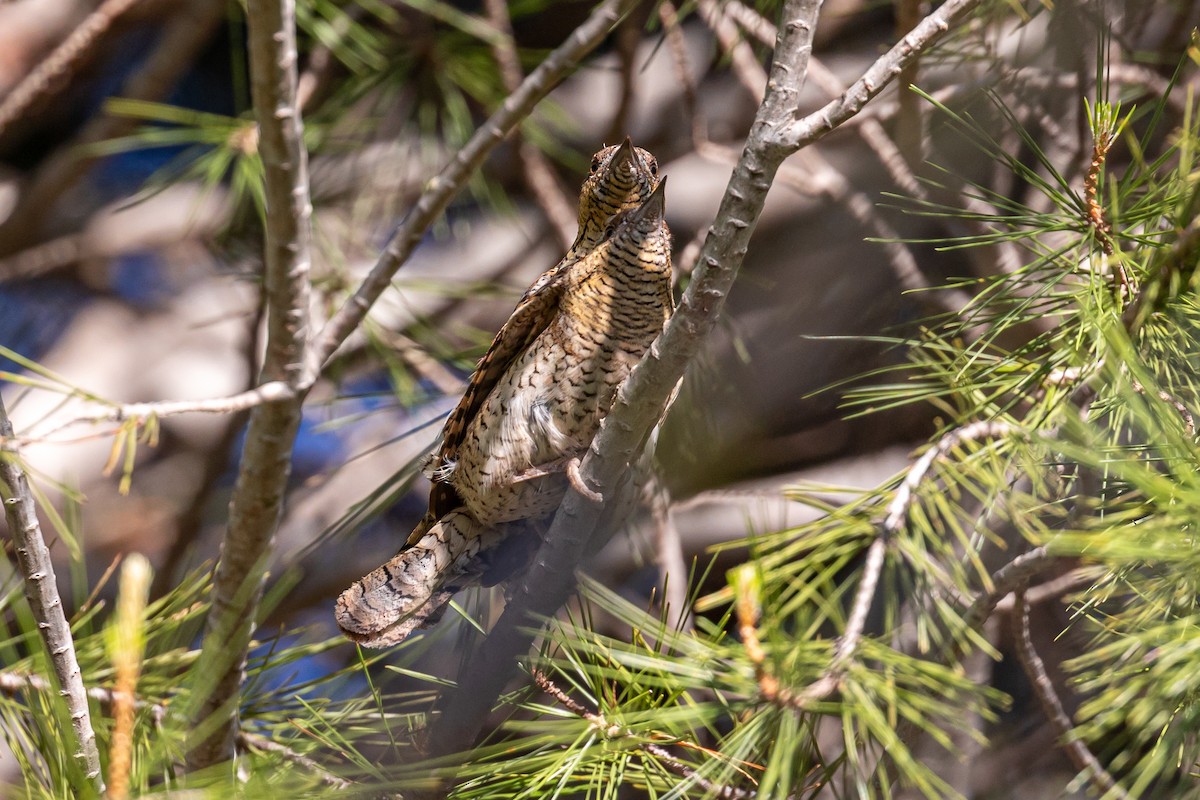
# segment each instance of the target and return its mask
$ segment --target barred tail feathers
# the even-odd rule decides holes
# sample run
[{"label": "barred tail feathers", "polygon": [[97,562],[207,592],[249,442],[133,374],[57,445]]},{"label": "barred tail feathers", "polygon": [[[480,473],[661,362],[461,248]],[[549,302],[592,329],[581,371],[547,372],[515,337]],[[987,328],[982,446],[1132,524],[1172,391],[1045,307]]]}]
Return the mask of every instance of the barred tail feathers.
[{"label": "barred tail feathers", "polygon": [[[407,546],[389,561],[354,583],[337,600],[335,614],[339,626],[347,637],[364,646],[380,648],[398,644],[444,606],[458,587],[452,583],[484,545],[487,531],[471,517],[460,511],[454,511],[438,520],[415,542]],[[444,590],[448,583],[454,588]]]}]

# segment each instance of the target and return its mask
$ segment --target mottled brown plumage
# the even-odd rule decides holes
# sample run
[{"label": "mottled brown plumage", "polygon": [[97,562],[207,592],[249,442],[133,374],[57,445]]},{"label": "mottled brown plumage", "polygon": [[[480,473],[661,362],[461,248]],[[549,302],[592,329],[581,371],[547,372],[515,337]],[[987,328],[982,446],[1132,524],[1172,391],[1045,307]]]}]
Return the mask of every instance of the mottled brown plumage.
[{"label": "mottled brown plumage", "polygon": [[[337,619],[347,636],[370,647],[396,644],[443,606],[455,589],[481,579],[491,566],[489,556],[501,543],[527,531],[522,521],[544,519],[556,509],[567,487],[566,466],[586,450],[613,401],[616,389],[662,328],[671,310],[670,235],[663,219],[665,180],[642,202],[621,212],[595,234],[583,214],[589,190],[581,200],[581,232],[572,254],[538,279],[521,301],[481,361],[462,401],[446,423],[441,447],[428,466],[434,484],[429,512],[398,556],[353,585],[337,601]],[[645,159],[650,157],[627,142],[597,154],[603,169],[618,163],[623,172],[655,181]],[[637,181],[630,180],[624,197],[644,197]],[[612,192],[592,192],[601,204],[614,203]],[[580,243],[596,238],[588,250]]]},{"label": "mottled brown plumage", "polygon": [[477,366],[462,400],[449,416],[443,430],[442,445],[427,467],[427,473],[435,483],[431,496],[430,513],[434,520],[460,506],[461,502],[448,482],[436,480],[446,465],[456,462],[465,430],[479,412],[483,402],[516,355],[528,346],[547,313],[551,313],[556,296],[555,283],[563,272],[596,247],[613,218],[624,209],[635,207],[645,201],[659,184],[657,160],[648,152],[636,147],[627,136],[622,145],[605,147],[593,155],[589,176],[581,187],[578,238],[561,261],[541,275],[524,294],[512,316],[495,337],[491,346]]}]

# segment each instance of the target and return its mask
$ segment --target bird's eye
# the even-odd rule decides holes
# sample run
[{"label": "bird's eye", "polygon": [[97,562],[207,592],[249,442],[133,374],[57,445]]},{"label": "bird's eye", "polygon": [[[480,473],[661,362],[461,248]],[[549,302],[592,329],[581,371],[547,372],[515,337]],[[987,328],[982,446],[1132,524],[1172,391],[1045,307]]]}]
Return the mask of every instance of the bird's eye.
[{"label": "bird's eye", "polygon": [[600,166],[601,161],[598,156],[592,159],[591,166],[591,172],[592,174],[596,173]]},{"label": "bird's eye", "polygon": [[649,170],[652,176],[657,176],[659,168],[657,163],[655,160],[651,160],[649,164]]}]

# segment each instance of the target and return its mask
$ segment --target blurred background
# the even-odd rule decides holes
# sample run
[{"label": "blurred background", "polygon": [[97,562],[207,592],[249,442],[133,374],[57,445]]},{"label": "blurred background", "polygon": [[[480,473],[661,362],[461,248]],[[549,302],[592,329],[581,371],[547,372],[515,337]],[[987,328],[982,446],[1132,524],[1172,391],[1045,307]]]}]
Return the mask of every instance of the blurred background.
[{"label": "blurred background", "polygon": [[[244,29],[237,5],[209,0],[19,0],[0,5],[0,339],[3,394],[31,468],[80,526],[92,581],[121,553],[141,551],[156,565],[160,591],[217,554],[245,422],[243,413],[178,415],[161,420],[156,443],[140,442],[128,475],[129,427],[87,420],[115,403],[223,397],[253,386],[261,347],[259,176],[246,76]],[[414,471],[493,334],[532,279],[558,260],[574,236],[575,202],[592,152],[627,135],[656,156],[670,181],[667,208],[678,280],[685,284],[761,95],[773,34],[774,4],[698,0],[680,6],[646,3],[504,144],[431,232],[310,398],[296,450],[285,519],[277,540],[277,570],[292,587],[272,621],[332,636],[332,600],[347,584],[392,555],[424,509],[427,487]],[[878,337],[903,335],[929,316],[960,308],[967,294],[927,287],[1014,269],[1023,255],[1004,246],[957,252],[915,242],[960,235],[971,223],[914,214],[901,196],[984,204],[976,185],[1004,194],[1022,189],[947,127],[943,114],[909,90],[892,88],[856,120],[789,161],[774,188],[719,330],[691,371],[661,433],[658,457],[672,503],[666,519],[647,519],[595,558],[591,572],[643,604],[673,565],[676,574],[717,544],[807,520],[815,511],[782,499],[781,488],[798,482],[869,487],[905,468],[912,448],[934,431],[935,408],[907,407],[847,420],[838,385],[905,357]],[[373,264],[383,243],[419,193],[513,84],[584,20],[590,3],[531,0],[510,3],[427,0],[303,0],[301,85],[315,209],[315,317],[324,320]],[[1081,182],[1091,145],[1080,98],[1095,96],[1097,53],[1106,51],[1112,97],[1134,102],[1160,96],[1188,47],[1200,4],[1182,0],[1028,2],[993,25],[986,20],[904,79],[987,126],[1018,156],[1024,142],[985,94],[1000,97],[1063,173]],[[975,797],[1057,797],[1073,774],[1016,671],[999,665],[992,682],[1015,697],[1014,709],[990,732],[998,745],[978,754],[960,782]],[[826,0],[801,111],[816,109],[859,75],[929,3]],[[1052,654],[1064,609],[1046,607],[1033,628]],[[41,368],[79,391],[70,396],[37,387]],[[349,646],[311,668],[328,669],[355,657]]]}]

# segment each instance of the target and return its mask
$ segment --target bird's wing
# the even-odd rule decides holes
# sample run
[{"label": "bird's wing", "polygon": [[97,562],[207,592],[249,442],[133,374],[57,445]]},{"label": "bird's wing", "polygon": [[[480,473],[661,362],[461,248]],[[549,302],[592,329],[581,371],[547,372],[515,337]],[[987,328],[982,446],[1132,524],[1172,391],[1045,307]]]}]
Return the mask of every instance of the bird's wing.
[{"label": "bird's wing", "polygon": [[511,316],[498,332],[488,350],[478,364],[461,400],[449,416],[443,430],[442,445],[426,470],[434,482],[430,503],[430,511],[439,517],[462,504],[454,489],[445,479],[455,463],[467,429],[509,367],[520,355],[548,326],[558,311],[567,270],[560,264],[540,277],[521,299]]}]

